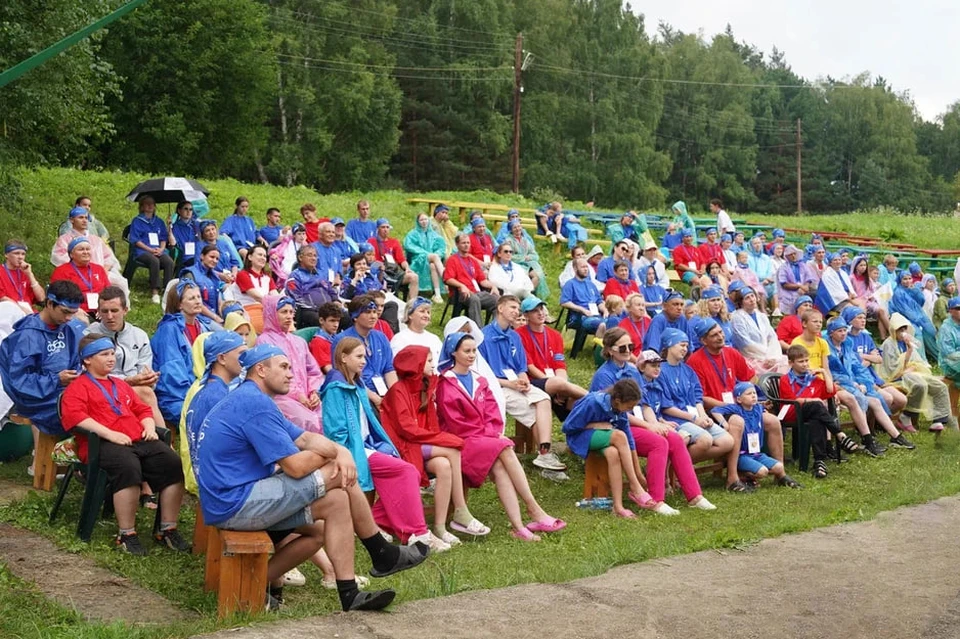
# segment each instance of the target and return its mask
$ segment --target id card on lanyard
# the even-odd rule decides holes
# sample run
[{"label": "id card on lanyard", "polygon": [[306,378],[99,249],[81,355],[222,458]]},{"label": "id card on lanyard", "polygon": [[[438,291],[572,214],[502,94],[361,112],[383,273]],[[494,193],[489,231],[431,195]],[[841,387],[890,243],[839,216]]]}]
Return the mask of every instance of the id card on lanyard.
[{"label": "id card on lanyard", "polygon": [[[726,365],[724,355],[721,349],[720,357],[721,363],[719,368],[710,354],[705,352],[706,358],[716,372],[717,376],[721,381],[722,388],[725,389],[728,387],[728,375],[729,371]],[[731,404],[735,403],[732,391],[723,390],[721,394],[721,401],[725,404]]]}]

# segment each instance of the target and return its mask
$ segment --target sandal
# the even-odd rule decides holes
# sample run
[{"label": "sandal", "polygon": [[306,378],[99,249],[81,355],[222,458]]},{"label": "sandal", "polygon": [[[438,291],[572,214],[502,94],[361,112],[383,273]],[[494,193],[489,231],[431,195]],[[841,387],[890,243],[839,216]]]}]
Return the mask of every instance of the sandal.
[{"label": "sandal", "polygon": [[639,495],[632,492],[628,492],[628,498],[641,508],[648,510],[651,510],[656,507],[658,503],[647,492],[643,492]]},{"label": "sandal", "polygon": [[840,440],[839,441],[839,446],[847,453],[851,454],[859,450],[860,447],[851,437],[847,436]]},{"label": "sandal", "polygon": [[532,532],[527,528],[521,528],[512,530],[511,535],[515,538],[522,541],[533,542],[537,542],[542,541],[540,537]]},{"label": "sandal", "polygon": [[402,546],[398,547],[399,555],[394,565],[385,570],[379,570],[374,566],[370,571],[370,575],[377,578],[382,578],[415,567],[424,561],[428,555],[428,547],[424,544],[418,543],[412,546]]},{"label": "sandal", "polygon": [[815,478],[820,479],[826,478],[828,474],[826,462],[822,460],[816,460],[813,467],[812,473]]},{"label": "sandal", "polygon": [[628,509],[625,508],[621,509],[613,509],[613,514],[619,518],[630,519],[636,519],[636,514]]},{"label": "sandal", "polygon": [[142,494],[139,499],[140,506],[152,510],[156,510],[158,507],[158,498],[156,493],[147,495]]},{"label": "sandal", "polygon": [[746,484],[743,481],[739,480],[731,484],[727,485],[726,489],[728,492],[741,493],[750,493],[754,492],[755,488]]},{"label": "sandal", "polygon": [[450,528],[457,532],[475,536],[484,536],[490,533],[490,528],[483,524],[475,518],[472,518],[470,522],[466,525],[461,524],[454,520],[450,524]]},{"label": "sandal", "polygon": [[530,522],[526,525],[526,529],[532,532],[549,533],[559,531],[566,527],[566,522],[561,519],[556,518],[552,518],[548,516],[548,520]]},{"label": "sandal", "polygon": [[776,480],[779,486],[784,486],[792,488],[798,489],[802,488],[802,485],[788,475],[784,475]]}]

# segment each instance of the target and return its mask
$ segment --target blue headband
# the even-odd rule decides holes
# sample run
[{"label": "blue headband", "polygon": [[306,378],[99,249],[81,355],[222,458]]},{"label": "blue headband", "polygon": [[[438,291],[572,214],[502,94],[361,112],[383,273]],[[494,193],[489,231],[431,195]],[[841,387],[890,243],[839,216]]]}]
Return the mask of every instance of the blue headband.
[{"label": "blue headband", "polygon": [[56,305],[59,305],[74,310],[78,310],[80,307],[80,302],[75,302],[57,297],[56,295],[49,291],[49,287],[46,292],[46,299],[52,302]]},{"label": "blue headband", "polygon": [[231,313],[236,312],[243,314],[244,310],[243,306],[235,302],[230,304],[225,305],[222,310],[224,318]]},{"label": "blue headband", "polygon": [[485,220],[481,217],[476,217],[478,218],[474,218],[471,222],[471,227],[475,229],[479,226],[485,226]]},{"label": "blue headband", "polygon": [[270,344],[260,344],[255,347],[246,351],[240,355],[239,362],[243,368],[248,369],[258,363],[276,356],[285,356],[285,353],[279,348]]},{"label": "blue headband", "polygon": [[721,242],[726,241],[728,241],[732,242],[733,238],[731,234],[729,233],[725,233],[721,238]]},{"label": "blue headband", "polygon": [[960,308],[960,296],[957,296],[950,298],[947,305],[949,310]]},{"label": "blue headband", "polygon": [[26,252],[27,248],[26,244],[18,243],[7,243],[4,248],[4,253],[7,254],[14,251],[18,250],[22,250]]},{"label": "blue headband", "polygon": [[685,332],[674,328],[666,328],[661,335],[661,347],[665,349],[669,348],[683,342],[689,343],[689,338]]},{"label": "blue headband", "polygon": [[695,331],[701,339],[707,335],[712,330],[720,324],[712,318],[700,318],[700,320],[695,327]]},{"label": "blue headband", "polygon": [[306,227],[301,223],[295,223],[291,228],[291,232],[295,234],[295,233],[300,232],[306,232]]},{"label": "blue headband", "polygon": [[723,294],[722,289],[718,286],[710,286],[702,291],[701,295],[701,299],[708,300],[710,299],[721,298]]},{"label": "blue headband", "polygon": [[951,278],[945,278],[941,283],[941,287],[945,287],[949,284],[953,284],[955,283],[953,279]]},{"label": "blue headband", "polygon": [[681,236],[684,237],[691,237],[693,236],[693,232],[689,229],[688,228],[684,228],[681,232]]},{"label": "blue headband", "polygon": [[515,216],[519,217],[519,211],[516,209],[510,209],[508,212],[508,218],[511,217]]},{"label": "blue headband", "polygon": [[176,284],[176,289],[178,297],[182,298],[185,290],[188,288],[198,288],[196,284],[193,280],[188,280],[182,279]]},{"label": "blue headband", "polygon": [[443,204],[439,204],[433,211],[434,215],[441,212],[447,212],[450,210],[447,206]]},{"label": "blue headband", "polygon": [[838,316],[833,319],[828,323],[827,328],[828,333],[832,333],[837,330],[849,328],[849,326],[842,316]]},{"label": "blue headband", "polygon": [[418,308],[422,306],[432,306],[432,302],[430,299],[419,296],[413,301],[409,303],[409,307],[407,311],[408,316],[410,314]]},{"label": "blue headband", "polygon": [[203,354],[207,364],[207,368],[210,368],[215,361],[217,356],[231,351],[245,345],[244,338],[232,331],[228,330],[213,332],[206,340],[203,345]]},{"label": "blue headband", "polygon": [[89,239],[84,236],[79,236],[70,241],[68,245],[68,255],[79,245],[85,243],[90,243]]},{"label": "blue headband", "polygon": [[754,388],[754,385],[750,382],[737,382],[734,388],[734,397],[737,398],[741,396],[744,393]]},{"label": "blue headband", "polygon": [[456,351],[463,339],[467,338],[474,339],[470,333],[454,332],[449,335],[444,339],[443,346],[439,360],[438,366],[438,370],[444,370],[453,366],[453,353]]},{"label": "blue headband", "polygon": [[849,324],[854,319],[860,315],[865,315],[865,311],[854,305],[850,305],[845,307],[841,313],[843,320]]},{"label": "blue headband", "polygon": [[373,246],[369,242],[365,242],[358,245],[359,252],[364,254],[369,253],[374,251]]},{"label": "blue headband", "polygon": [[674,291],[670,293],[663,299],[663,303],[666,303],[675,299],[684,299],[680,293]]},{"label": "blue headband", "polygon": [[70,210],[67,217],[71,218],[77,217],[83,215],[88,216],[89,212],[85,208],[77,206]]},{"label": "blue headband", "polygon": [[773,230],[772,234],[774,238],[781,238],[785,237],[785,231],[782,229],[777,228]]},{"label": "blue headband", "polygon": [[813,305],[813,300],[810,296],[806,295],[801,295],[803,296],[798,297],[794,305],[794,312],[801,304],[806,303]]},{"label": "blue headband", "polygon": [[114,343],[108,337],[103,337],[91,342],[81,349],[80,354],[81,360],[95,355],[103,351],[108,350],[112,352],[116,349]]},{"label": "blue headband", "polygon": [[276,310],[278,311],[282,308],[286,306],[296,307],[296,301],[292,298],[287,296],[283,296],[277,301]]},{"label": "blue headband", "polygon": [[216,222],[212,220],[205,220],[199,223],[198,230],[202,234],[205,229],[211,225],[216,226]]},{"label": "blue headband", "polygon": [[377,304],[374,302],[370,302],[365,305],[355,310],[350,313],[351,318],[355,320],[363,313],[367,312],[371,310],[377,310]]}]

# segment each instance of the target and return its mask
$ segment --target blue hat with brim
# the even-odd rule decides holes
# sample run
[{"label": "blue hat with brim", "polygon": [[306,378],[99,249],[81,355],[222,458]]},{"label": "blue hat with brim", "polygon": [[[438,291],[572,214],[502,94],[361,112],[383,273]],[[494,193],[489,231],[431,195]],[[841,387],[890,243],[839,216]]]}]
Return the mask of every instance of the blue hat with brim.
[{"label": "blue hat with brim", "polygon": [[521,311],[525,313],[534,311],[541,306],[544,306],[546,303],[539,298],[535,296],[528,296],[522,301],[521,306]]},{"label": "blue hat with brim", "polygon": [[331,223],[335,226],[341,225],[345,225],[345,222],[343,218],[339,217],[336,217],[331,220]]}]

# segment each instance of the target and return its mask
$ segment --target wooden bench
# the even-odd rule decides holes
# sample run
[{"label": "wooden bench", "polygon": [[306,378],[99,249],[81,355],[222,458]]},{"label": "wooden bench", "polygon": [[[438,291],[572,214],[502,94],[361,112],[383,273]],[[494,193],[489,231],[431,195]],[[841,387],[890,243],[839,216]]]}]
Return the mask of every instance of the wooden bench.
[{"label": "wooden bench", "polygon": [[[52,492],[55,485],[57,473],[57,467],[52,458],[55,446],[60,440],[55,436],[40,432],[36,447],[34,451],[34,470],[33,485],[34,489]],[[15,424],[33,427],[32,423],[28,418],[15,414],[11,414],[8,419]]]},{"label": "wooden bench", "polygon": [[209,542],[210,533],[215,529],[205,524],[200,506],[198,502],[195,508],[195,523],[193,535],[193,541],[192,554],[197,555],[206,553]]},{"label": "wooden bench", "polygon": [[533,429],[515,421],[515,434],[511,439],[514,443],[515,452],[518,454],[532,454],[537,453],[539,449],[538,444],[535,440]]},{"label": "wooden bench", "polygon": [[960,388],[957,387],[950,378],[942,377],[941,379],[947,387],[949,392],[951,415],[953,417],[958,417],[958,401],[960,401]]},{"label": "wooden bench", "polygon": [[587,456],[585,463],[584,474],[583,499],[589,499],[597,497],[610,497],[610,488],[608,466],[606,459],[602,453],[594,452],[590,452]]},{"label": "wooden bench", "polygon": [[244,532],[223,530],[215,528],[209,531],[204,586],[204,590],[218,592],[218,617],[222,619],[236,612],[256,612],[264,610],[267,593],[267,563],[274,546],[266,532]]}]

